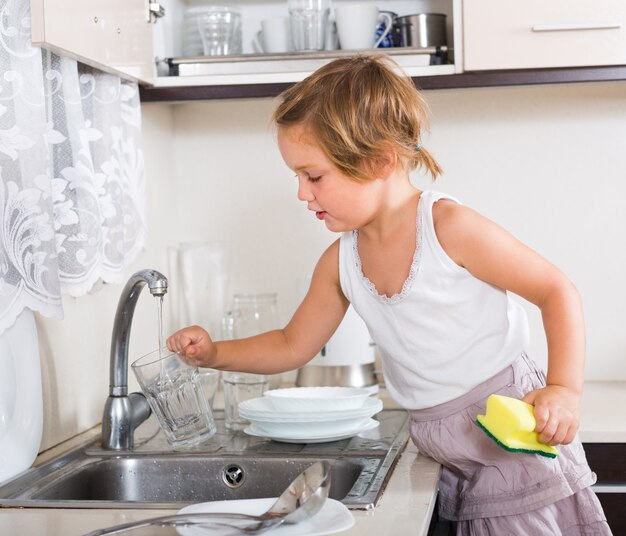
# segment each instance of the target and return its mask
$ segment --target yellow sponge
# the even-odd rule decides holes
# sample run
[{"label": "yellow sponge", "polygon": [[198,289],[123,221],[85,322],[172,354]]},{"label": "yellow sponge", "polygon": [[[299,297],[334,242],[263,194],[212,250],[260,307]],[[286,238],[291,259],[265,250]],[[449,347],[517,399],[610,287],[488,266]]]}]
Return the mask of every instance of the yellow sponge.
[{"label": "yellow sponge", "polygon": [[538,439],[538,434],[534,431],[536,424],[533,406],[518,399],[499,395],[491,395],[487,398],[486,409],[486,415],[478,415],[476,421],[481,428],[504,449],[514,452],[534,453],[551,458],[555,458],[559,451],[553,446],[540,443]]}]

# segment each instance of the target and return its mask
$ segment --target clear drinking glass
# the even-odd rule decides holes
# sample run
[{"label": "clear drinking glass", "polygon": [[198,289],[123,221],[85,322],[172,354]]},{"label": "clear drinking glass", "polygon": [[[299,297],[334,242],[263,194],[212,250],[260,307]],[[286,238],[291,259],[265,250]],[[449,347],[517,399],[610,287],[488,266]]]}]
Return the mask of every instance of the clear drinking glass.
[{"label": "clear drinking glass", "polygon": [[231,250],[228,244],[221,242],[185,242],[180,244],[178,251],[178,276],[182,292],[181,309],[183,317],[180,322],[186,325],[198,324],[207,329],[213,339],[219,338],[222,318],[226,311],[229,279]]},{"label": "clear drinking glass", "polygon": [[265,375],[235,372],[223,372],[222,377],[222,382],[224,398],[225,424],[226,428],[232,430],[242,430],[251,423],[239,415],[239,404],[246,400],[263,396],[269,385],[269,378]]},{"label": "clear drinking glass", "polygon": [[295,51],[315,51],[324,50],[325,45],[329,14],[329,8],[327,0],[288,0],[288,6],[292,36],[292,43]]},{"label": "clear drinking glass", "polygon": [[131,366],[146,397],[169,443],[176,449],[185,449],[199,444],[211,438],[217,432],[212,412],[201,382],[198,369],[187,364],[175,353],[163,349],[154,351],[136,360]]},{"label": "clear drinking glass", "polygon": [[[248,337],[278,328],[277,293],[270,292],[268,293],[239,293],[234,295],[232,309],[225,316],[223,320],[223,339],[236,339]],[[269,387],[273,389],[278,388],[281,382],[280,374],[269,375]]]},{"label": "clear drinking glass", "polygon": [[233,296],[233,305],[232,310],[227,313],[224,319],[223,326],[223,335],[225,339],[237,339],[252,336],[263,332],[272,330],[278,328],[277,301],[277,294],[273,292],[268,293],[238,293]]},{"label": "clear drinking glass", "polygon": [[242,51],[242,40],[241,13],[238,8],[230,6],[206,6],[201,12],[197,13],[196,17],[199,33],[203,44],[204,55],[215,56],[234,54],[240,54]]},{"label": "clear drinking glass", "polygon": [[220,375],[220,371],[215,369],[198,367],[198,370],[200,383],[203,388],[205,396],[209,402],[209,406],[213,409],[213,404],[219,383]]}]

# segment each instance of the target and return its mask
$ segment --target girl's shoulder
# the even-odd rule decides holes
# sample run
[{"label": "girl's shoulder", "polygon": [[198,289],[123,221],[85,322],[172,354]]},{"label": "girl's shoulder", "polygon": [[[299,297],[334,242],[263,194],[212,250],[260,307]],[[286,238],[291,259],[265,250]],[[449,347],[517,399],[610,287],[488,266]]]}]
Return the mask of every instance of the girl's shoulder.
[{"label": "girl's shoulder", "polygon": [[481,226],[483,219],[477,212],[453,199],[443,197],[432,204],[432,217],[435,234],[439,243],[448,256],[461,266],[463,265],[462,261],[463,251],[469,236],[478,231]]},{"label": "girl's shoulder", "polygon": [[434,200],[431,210],[433,222],[437,231],[459,233],[464,234],[474,232],[476,227],[490,221],[475,210],[467,206],[462,204],[452,197],[442,197]]},{"label": "girl's shoulder", "polygon": [[448,220],[460,217],[467,208],[452,198],[446,197],[442,197],[433,201],[431,212],[432,210],[433,220],[436,224],[444,220]]},{"label": "girl's shoulder", "polygon": [[459,203],[456,199],[449,197],[440,197],[433,200],[431,210],[432,218],[435,229],[438,234],[440,230],[456,227],[467,214],[470,209]]},{"label": "girl's shoulder", "polygon": [[318,262],[318,268],[327,275],[337,279],[339,279],[339,262],[340,238],[331,243],[328,247],[322,254]]}]

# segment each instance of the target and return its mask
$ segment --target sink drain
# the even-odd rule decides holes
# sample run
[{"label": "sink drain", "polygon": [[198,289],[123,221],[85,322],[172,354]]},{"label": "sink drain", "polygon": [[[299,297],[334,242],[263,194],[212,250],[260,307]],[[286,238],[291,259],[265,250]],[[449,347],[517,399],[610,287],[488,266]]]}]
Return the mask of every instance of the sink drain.
[{"label": "sink drain", "polygon": [[237,464],[230,464],[223,469],[222,474],[222,480],[228,487],[233,488],[237,488],[241,486],[244,482],[245,476],[243,469]]}]

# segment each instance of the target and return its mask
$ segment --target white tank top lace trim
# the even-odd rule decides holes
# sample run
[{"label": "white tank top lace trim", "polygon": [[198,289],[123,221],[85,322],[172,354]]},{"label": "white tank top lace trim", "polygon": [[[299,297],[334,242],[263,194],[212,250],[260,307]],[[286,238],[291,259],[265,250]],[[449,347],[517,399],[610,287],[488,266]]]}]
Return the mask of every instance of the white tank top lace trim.
[{"label": "white tank top lace trim", "polygon": [[399,293],[389,296],[379,293],[373,283],[363,273],[361,260],[358,251],[358,230],[352,230],[353,254],[356,269],[364,285],[371,294],[382,303],[389,304],[394,304],[403,300],[407,295],[411,288],[419,270],[422,249],[421,244],[421,222],[420,222],[422,211],[419,207],[422,200],[420,195],[415,221],[416,232],[415,249],[408,276],[405,280]]}]

